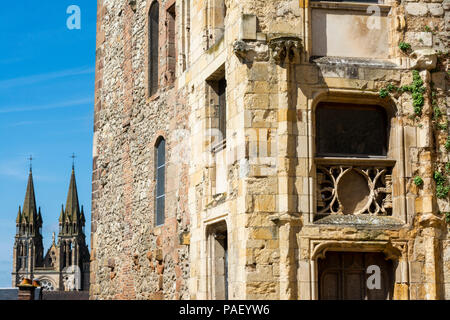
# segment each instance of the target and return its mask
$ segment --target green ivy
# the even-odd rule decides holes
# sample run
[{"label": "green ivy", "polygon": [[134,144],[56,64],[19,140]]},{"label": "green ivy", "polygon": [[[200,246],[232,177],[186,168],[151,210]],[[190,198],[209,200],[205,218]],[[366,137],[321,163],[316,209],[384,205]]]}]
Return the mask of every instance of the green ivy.
[{"label": "green ivy", "polygon": [[386,87],[379,90],[379,96],[382,98],[386,98],[390,92],[396,91],[401,93],[404,92],[411,92],[413,100],[414,113],[419,116],[422,114],[422,108],[424,104],[424,98],[423,93],[427,90],[423,85],[424,83],[418,71],[413,69],[413,80],[412,84],[403,86],[399,88],[390,83],[388,83]]},{"label": "green ivy", "polygon": [[423,183],[423,179],[421,177],[417,176],[414,178],[414,184],[417,186],[421,186]]},{"label": "green ivy", "polygon": [[399,42],[399,48],[404,52],[405,52],[411,49],[411,45],[409,43],[403,42]]},{"label": "green ivy", "polygon": [[437,106],[436,105],[433,109],[433,115],[434,113],[433,118],[434,120],[438,120],[441,117],[442,113],[439,107]]},{"label": "green ivy", "polygon": [[446,198],[448,194],[450,191],[450,186],[447,185],[447,177],[440,172],[439,171],[435,171],[433,177],[436,183],[436,194],[437,198],[442,199]]},{"label": "green ivy", "polygon": [[380,88],[379,95],[381,98],[386,98],[389,94],[388,90],[387,90],[383,88],[381,90]]},{"label": "green ivy", "polygon": [[446,122],[444,123],[438,123],[436,124],[436,128],[439,130],[444,130],[445,132],[448,128],[448,123]]},{"label": "green ivy", "polygon": [[444,212],[445,218],[447,223],[450,223],[450,212]]},{"label": "green ivy", "polygon": [[447,136],[447,141],[446,139],[445,145],[444,145],[447,151],[450,151],[450,136]]}]

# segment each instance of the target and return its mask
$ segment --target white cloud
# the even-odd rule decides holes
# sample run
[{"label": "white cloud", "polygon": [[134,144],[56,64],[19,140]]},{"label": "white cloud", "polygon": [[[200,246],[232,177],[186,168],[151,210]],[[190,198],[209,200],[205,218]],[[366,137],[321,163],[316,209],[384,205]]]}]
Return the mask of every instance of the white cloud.
[{"label": "white cloud", "polygon": [[43,110],[51,109],[64,108],[83,105],[86,104],[93,104],[94,100],[91,96],[87,98],[85,98],[67,101],[50,104],[31,106],[22,106],[4,107],[0,106],[0,114],[8,113],[23,112]]},{"label": "white cloud", "polygon": [[91,67],[86,68],[82,68],[72,69],[54,72],[44,73],[46,74],[33,75],[22,77],[15,78],[11,79],[0,80],[0,89],[3,89],[12,87],[28,85],[41,82],[67,77],[80,75],[91,74],[95,72],[95,68]]}]

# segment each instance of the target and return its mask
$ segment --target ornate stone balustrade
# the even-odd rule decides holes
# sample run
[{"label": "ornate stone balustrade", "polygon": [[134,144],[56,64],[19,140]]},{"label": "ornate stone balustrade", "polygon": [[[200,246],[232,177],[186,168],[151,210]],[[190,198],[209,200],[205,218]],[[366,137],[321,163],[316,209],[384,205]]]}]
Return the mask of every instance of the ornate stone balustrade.
[{"label": "ornate stone balustrade", "polygon": [[351,163],[351,161],[345,161],[339,164],[336,160],[327,161],[323,160],[317,162],[317,215],[324,215],[333,214],[356,215],[365,214],[390,216],[392,213],[392,169],[394,165],[395,161],[375,161],[371,164],[367,161]]}]

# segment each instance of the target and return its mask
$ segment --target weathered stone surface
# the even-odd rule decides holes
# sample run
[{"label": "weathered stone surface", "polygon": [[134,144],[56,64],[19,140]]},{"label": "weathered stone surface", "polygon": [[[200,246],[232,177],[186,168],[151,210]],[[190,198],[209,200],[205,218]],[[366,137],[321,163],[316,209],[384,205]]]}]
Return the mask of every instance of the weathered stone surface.
[{"label": "weathered stone surface", "polygon": [[444,9],[442,5],[440,4],[428,4],[428,9],[432,16],[438,17],[442,17],[444,14]]},{"label": "weathered stone surface", "polygon": [[411,55],[414,59],[414,60],[411,65],[411,68],[421,70],[431,70],[435,69],[437,61],[437,55],[435,50],[431,49],[421,49],[423,50],[418,50],[414,51]]},{"label": "weathered stone surface", "polygon": [[[392,271],[393,299],[442,299],[441,293],[449,288],[448,237],[441,213],[449,208],[448,199],[436,199],[433,171],[443,169],[448,157],[445,147],[447,133],[437,129],[432,110],[437,102],[445,114],[447,101],[446,60],[437,52],[446,46],[446,27],[440,11],[440,2],[408,1],[384,10],[383,32],[392,40],[383,42],[383,56],[375,59],[372,51],[362,58],[357,53],[363,44],[353,38],[344,44],[349,56],[313,57],[310,42],[313,22],[305,19],[297,1],[225,1],[227,17],[223,21],[221,1],[208,8],[209,1],[191,0],[189,39],[181,6],[188,2],[176,1],[176,66],[174,83],[170,71],[171,59],[167,59],[166,14],[160,9],[160,89],[152,98],[147,95],[147,21],[149,2],[136,1],[136,12],[120,1],[99,1],[93,189],[93,245],[91,298],[96,299],[219,299],[225,297],[225,273],[228,278],[228,299],[323,299],[316,288],[328,252],[340,252],[342,260],[356,252],[379,253],[401,268]],[[321,108],[343,110],[355,104],[351,118],[340,127],[336,126],[330,139],[345,135],[345,123],[354,124],[353,139],[337,139],[335,145],[355,144],[354,149],[383,142],[383,154],[318,154],[322,128],[331,128],[343,114],[337,112],[325,126],[318,121]],[[166,219],[163,226],[154,226],[155,143],[161,134],[166,140]],[[345,24],[341,18],[333,22],[367,37],[367,14],[345,3],[316,4],[310,11],[324,10],[332,16],[344,12],[360,23],[360,28]],[[322,178],[316,169],[320,165],[336,170],[335,179],[345,170],[358,170],[359,177],[338,180],[346,185],[336,190],[334,184],[318,187]],[[383,115],[386,135],[373,133],[355,113],[373,108]],[[219,130],[221,123],[226,125],[226,140],[219,144],[210,131]],[[366,192],[351,201],[358,191],[350,188],[357,178]],[[411,43],[412,51],[404,52],[398,48],[399,41]],[[330,212],[318,213],[323,203],[332,203]],[[221,97],[217,92],[223,77],[227,88]],[[225,116],[218,107],[225,97],[226,101]],[[108,259],[115,259],[114,271],[108,268]],[[173,2],[163,1],[160,8],[169,8]],[[205,19],[204,14],[210,12],[216,19]],[[369,198],[372,206],[361,207]],[[420,82],[412,71],[419,70]],[[244,32],[240,27],[248,24],[250,28]],[[225,272],[225,256],[229,267]],[[242,14],[249,16],[242,22]]]},{"label": "weathered stone surface", "polygon": [[414,16],[425,16],[428,12],[429,8],[428,10],[427,4],[421,3],[407,3],[405,7],[407,13]]}]

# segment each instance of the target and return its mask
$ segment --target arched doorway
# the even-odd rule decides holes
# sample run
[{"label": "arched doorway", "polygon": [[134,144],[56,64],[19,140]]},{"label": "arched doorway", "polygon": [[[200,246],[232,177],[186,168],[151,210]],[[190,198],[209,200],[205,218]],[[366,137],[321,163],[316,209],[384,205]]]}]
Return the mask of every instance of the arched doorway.
[{"label": "arched doorway", "polygon": [[384,253],[378,252],[350,252],[328,251],[322,259],[318,259],[318,292],[320,300],[381,300],[392,299],[394,286],[394,266],[392,260],[386,260]]}]

